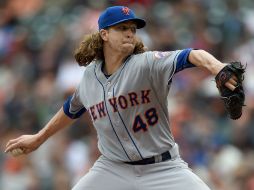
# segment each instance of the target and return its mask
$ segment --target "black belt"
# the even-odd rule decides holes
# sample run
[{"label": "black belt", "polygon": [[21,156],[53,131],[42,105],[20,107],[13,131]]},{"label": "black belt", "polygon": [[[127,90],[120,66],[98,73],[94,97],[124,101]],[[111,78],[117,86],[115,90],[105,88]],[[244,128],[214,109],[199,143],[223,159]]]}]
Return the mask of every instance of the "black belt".
[{"label": "black belt", "polygon": [[125,162],[126,164],[135,165],[143,165],[152,164],[165,161],[171,159],[171,156],[169,151],[167,151],[157,156],[149,157],[151,158],[146,158],[142,160],[135,161],[129,162]]}]

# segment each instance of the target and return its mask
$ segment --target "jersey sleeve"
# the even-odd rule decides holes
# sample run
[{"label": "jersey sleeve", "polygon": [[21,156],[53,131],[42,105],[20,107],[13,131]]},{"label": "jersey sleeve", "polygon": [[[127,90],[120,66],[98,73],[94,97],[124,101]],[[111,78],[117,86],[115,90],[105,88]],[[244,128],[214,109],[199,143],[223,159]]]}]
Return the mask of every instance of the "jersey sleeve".
[{"label": "jersey sleeve", "polygon": [[193,65],[193,64],[189,62],[188,57],[192,49],[193,48],[187,48],[189,49],[185,49],[180,52],[177,58],[176,67],[175,73],[176,73],[187,68],[195,67],[195,65]]},{"label": "jersey sleeve", "polygon": [[64,112],[69,118],[74,119],[79,118],[82,114],[86,112],[87,110],[82,103],[80,99],[79,87],[77,89],[73,95],[67,98],[63,105],[63,108]]},{"label": "jersey sleeve", "polygon": [[149,52],[148,57],[147,57],[150,68],[150,73],[151,77],[153,80],[157,80],[162,82],[162,80],[167,82],[171,81],[172,78],[174,74],[178,72],[187,68],[194,67],[194,65],[188,61],[188,56],[192,49],[190,48],[188,49],[162,52],[156,51]]}]

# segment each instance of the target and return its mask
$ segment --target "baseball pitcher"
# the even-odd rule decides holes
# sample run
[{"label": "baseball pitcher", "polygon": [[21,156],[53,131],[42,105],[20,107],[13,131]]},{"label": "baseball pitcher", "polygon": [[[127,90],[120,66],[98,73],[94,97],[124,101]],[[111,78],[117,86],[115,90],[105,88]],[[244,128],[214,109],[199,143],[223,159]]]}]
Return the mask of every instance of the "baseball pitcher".
[{"label": "baseball pitcher", "polygon": [[10,152],[15,155],[27,154],[35,150],[52,135],[63,128],[70,125],[86,111],[90,114],[98,135],[98,146],[102,155],[86,175],[74,186],[72,190],[136,190],[140,189],[151,190],[209,190],[208,186],[196,175],[190,169],[179,154],[179,148],[171,133],[167,105],[167,98],[174,74],[190,67],[198,67],[207,69],[215,77],[216,83],[231,119],[238,119],[241,115],[244,102],[244,93],[242,84],[244,69],[240,62],[226,64],[222,63],[204,50],[195,50],[191,48],[180,50],[163,52],[157,51],[145,51],[144,44],[136,37],[136,30],[144,27],[147,23],[142,19],[138,18],[130,8],[122,6],[113,6],[102,12],[98,20],[98,32],[86,36],[75,53],[75,60],[82,66],[86,66],[82,79],[74,94],[66,100],[63,106],[41,131],[34,135],[25,135],[9,141],[6,146],[6,152]]}]

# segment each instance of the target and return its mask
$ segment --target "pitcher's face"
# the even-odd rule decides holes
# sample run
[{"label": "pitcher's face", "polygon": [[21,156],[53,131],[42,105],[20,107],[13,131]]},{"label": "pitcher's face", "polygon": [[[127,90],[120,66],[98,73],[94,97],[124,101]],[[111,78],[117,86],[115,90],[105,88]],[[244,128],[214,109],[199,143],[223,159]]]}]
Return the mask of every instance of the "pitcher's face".
[{"label": "pitcher's face", "polygon": [[134,21],[128,21],[109,27],[106,31],[105,29],[106,34],[104,34],[104,39],[103,37],[104,43],[108,43],[108,47],[112,49],[112,51],[121,52],[125,54],[131,54],[134,50],[136,43],[136,31],[137,27]]}]

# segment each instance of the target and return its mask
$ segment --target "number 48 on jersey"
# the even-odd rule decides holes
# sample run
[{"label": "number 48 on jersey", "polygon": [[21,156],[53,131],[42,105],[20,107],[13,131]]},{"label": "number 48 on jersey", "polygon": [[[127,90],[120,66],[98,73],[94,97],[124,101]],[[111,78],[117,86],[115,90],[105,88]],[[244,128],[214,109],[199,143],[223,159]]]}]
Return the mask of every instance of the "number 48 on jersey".
[{"label": "number 48 on jersey", "polygon": [[135,117],[134,121],[133,126],[132,128],[135,133],[141,130],[146,131],[147,131],[148,126],[154,126],[158,121],[158,116],[157,112],[155,108],[151,108],[149,109],[145,112],[143,116],[140,114]]}]

